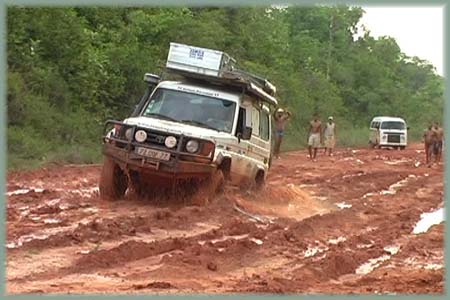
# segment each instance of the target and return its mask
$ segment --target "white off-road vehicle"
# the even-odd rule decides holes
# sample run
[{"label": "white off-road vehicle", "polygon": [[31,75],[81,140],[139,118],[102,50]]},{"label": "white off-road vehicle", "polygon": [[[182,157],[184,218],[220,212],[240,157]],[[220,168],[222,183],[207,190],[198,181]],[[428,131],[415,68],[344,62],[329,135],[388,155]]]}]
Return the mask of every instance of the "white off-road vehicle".
[{"label": "white off-road vehicle", "polygon": [[148,89],[131,116],[122,122],[110,120],[106,122],[103,149],[104,163],[100,181],[100,193],[103,198],[114,199],[121,198],[129,187],[137,191],[156,188],[167,183],[176,186],[186,181],[189,185],[200,184],[209,192],[208,198],[222,186],[225,179],[237,184],[251,184],[257,188],[263,185],[269,169],[271,158],[271,110],[278,105],[275,96],[275,87],[268,81],[252,74],[236,69],[235,60],[223,52],[175,43],[171,43],[165,70],[170,74],[181,79],[175,81],[161,80],[159,76],[145,73],[144,81],[148,83]]}]

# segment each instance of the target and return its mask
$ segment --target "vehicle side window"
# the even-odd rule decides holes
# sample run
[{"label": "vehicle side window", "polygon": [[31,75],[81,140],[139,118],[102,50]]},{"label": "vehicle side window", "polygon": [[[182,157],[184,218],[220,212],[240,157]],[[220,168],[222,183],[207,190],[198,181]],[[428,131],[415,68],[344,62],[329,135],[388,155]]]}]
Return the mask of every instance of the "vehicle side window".
[{"label": "vehicle side window", "polygon": [[252,109],[252,126],[252,134],[256,136],[260,136],[260,113],[259,109],[253,106]]},{"label": "vehicle side window", "polygon": [[265,111],[261,111],[260,118],[260,137],[265,140],[268,141],[269,139],[269,135],[270,127],[269,123],[270,121],[270,117]]}]

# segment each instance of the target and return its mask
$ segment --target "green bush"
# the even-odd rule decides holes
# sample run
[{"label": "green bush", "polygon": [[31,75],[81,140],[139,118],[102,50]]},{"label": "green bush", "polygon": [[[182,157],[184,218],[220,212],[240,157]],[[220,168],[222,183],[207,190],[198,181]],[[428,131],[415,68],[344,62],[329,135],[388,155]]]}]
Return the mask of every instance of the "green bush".
[{"label": "green bush", "polygon": [[[280,104],[293,112],[282,147],[283,151],[307,147],[308,122],[314,113],[318,112],[324,121],[330,113],[335,117],[338,128],[338,146],[366,146],[368,139],[368,124],[373,116],[397,114],[405,118],[411,128],[410,141],[419,139],[428,122],[442,120],[443,104],[443,78],[435,74],[431,65],[418,57],[409,57],[402,53],[395,40],[389,37],[373,38],[368,31],[357,40],[353,40],[353,33],[363,13],[362,8],[341,6],[292,6],[282,9],[262,7],[228,8],[94,8],[87,7],[27,8],[10,6],[7,11],[8,109],[8,166],[12,168],[54,162],[84,163],[97,161],[100,156],[100,139],[103,122],[109,118],[124,119],[132,110],[134,105],[141,97],[145,87],[141,77],[146,72],[158,73],[162,71],[168,52],[169,42],[189,43],[198,46],[223,50],[235,58],[241,67],[269,78],[277,87]],[[330,20],[335,20],[331,31]]]}]

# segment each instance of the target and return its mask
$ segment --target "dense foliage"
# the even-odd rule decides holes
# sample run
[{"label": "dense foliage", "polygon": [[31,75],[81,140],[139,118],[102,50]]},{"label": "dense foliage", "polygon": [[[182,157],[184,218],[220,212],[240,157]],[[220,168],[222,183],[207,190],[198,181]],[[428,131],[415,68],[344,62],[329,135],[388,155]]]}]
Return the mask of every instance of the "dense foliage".
[{"label": "dense foliage", "polygon": [[9,8],[7,13],[8,21],[8,150],[10,166],[32,161],[51,161],[88,162],[99,158],[100,136],[103,122],[108,118],[122,118],[128,115],[144,91],[143,73],[162,72],[170,41],[223,50],[233,56],[243,67],[267,77],[277,85],[281,104],[293,112],[294,117],[289,126],[286,147],[302,147],[306,141],[306,126],[313,113],[318,111],[324,121],[329,114],[335,116],[339,129],[339,141],[341,145],[368,143],[368,123],[374,115],[396,115],[405,117],[416,139],[429,121],[441,120],[443,107],[443,79],[434,73],[434,67],[417,57],[406,57],[392,37],[374,39],[368,31],[355,40],[357,24],[363,13],[361,8],[316,6],[310,7],[269,8],[265,7],[237,8]]}]

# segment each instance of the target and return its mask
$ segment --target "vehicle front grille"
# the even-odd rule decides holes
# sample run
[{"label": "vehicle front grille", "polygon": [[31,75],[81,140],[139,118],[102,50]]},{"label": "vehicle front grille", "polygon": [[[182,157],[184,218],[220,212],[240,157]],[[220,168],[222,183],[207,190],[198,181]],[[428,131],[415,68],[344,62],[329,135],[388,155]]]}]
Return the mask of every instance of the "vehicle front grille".
[{"label": "vehicle front grille", "polygon": [[398,134],[388,134],[388,140],[387,138],[388,143],[400,143],[400,135]]},{"label": "vehicle front grille", "polygon": [[155,146],[162,147],[168,149],[165,145],[165,140],[167,136],[174,136],[177,140],[177,146],[180,140],[180,137],[172,134],[153,131],[151,131],[147,129],[145,129],[145,130],[147,134],[147,138],[146,141],[142,144],[145,144],[151,146]]}]

